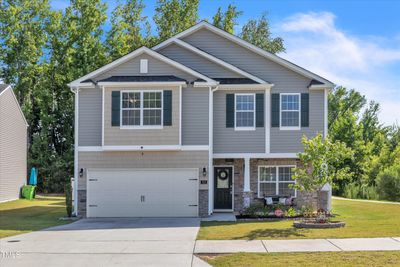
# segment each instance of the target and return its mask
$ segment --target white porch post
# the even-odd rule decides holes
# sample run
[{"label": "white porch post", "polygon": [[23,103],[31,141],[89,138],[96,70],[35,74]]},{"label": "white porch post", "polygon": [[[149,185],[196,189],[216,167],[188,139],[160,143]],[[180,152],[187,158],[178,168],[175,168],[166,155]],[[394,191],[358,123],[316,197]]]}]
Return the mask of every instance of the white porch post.
[{"label": "white porch post", "polygon": [[248,157],[244,158],[244,190],[242,191],[246,192],[250,192],[250,159],[251,158]]}]

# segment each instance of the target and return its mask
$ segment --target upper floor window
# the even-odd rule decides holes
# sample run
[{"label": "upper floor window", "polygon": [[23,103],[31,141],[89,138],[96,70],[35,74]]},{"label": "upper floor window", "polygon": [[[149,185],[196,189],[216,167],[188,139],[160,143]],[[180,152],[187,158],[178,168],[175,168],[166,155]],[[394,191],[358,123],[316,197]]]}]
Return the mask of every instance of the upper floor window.
[{"label": "upper floor window", "polygon": [[162,109],[162,91],[122,91],[121,103],[121,117],[122,127],[157,127],[162,126],[162,118],[163,114]]},{"label": "upper floor window", "polygon": [[254,130],[255,128],[255,94],[235,94],[235,129],[238,130]]},{"label": "upper floor window", "polygon": [[284,196],[288,197],[292,196],[296,196],[296,189],[291,188],[290,184],[294,184],[296,182],[292,180],[293,170],[294,166],[259,166],[258,193],[258,197],[277,196]]},{"label": "upper floor window", "polygon": [[283,129],[290,129],[294,130],[296,129],[300,129],[300,94],[296,93],[291,93],[283,94],[284,93],[280,94],[280,102],[281,106],[280,108],[281,112],[280,117],[280,127]]}]

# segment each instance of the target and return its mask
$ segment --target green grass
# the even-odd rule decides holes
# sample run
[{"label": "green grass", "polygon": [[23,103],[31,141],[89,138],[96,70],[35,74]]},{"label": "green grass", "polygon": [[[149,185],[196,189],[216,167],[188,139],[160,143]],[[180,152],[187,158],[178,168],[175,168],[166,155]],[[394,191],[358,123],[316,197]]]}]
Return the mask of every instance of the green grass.
[{"label": "green grass", "polygon": [[65,198],[63,197],[37,196],[36,199],[32,200],[21,199],[4,203],[0,203],[0,238],[6,237],[39,230],[53,226],[69,223],[68,221],[62,221],[58,219],[61,217],[66,216]]},{"label": "green grass", "polygon": [[333,266],[347,267],[362,266],[399,266],[400,260],[400,251],[379,251],[370,251],[366,252],[331,252],[309,253],[241,253],[229,255],[205,257],[207,256],[201,256],[201,258],[205,260],[213,266],[218,267],[227,267],[232,266],[239,267],[243,266],[250,267],[257,267],[266,266],[270,267],[277,266],[289,266],[293,267],[300,266],[314,267]]},{"label": "green grass", "polygon": [[343,228],[331,229],[301,229],[293,228],[293,220],[278,221],[240,222],[202,222],[200,230],[197,239],[222,240],[231,240],[276,239],[290,239],[313,238],[340,238],[363,237],[400,237],[400,205],[390,204],[361,202],[333,199],[333,211],[336,216],[335,220],[345,221],[347,225]]}]

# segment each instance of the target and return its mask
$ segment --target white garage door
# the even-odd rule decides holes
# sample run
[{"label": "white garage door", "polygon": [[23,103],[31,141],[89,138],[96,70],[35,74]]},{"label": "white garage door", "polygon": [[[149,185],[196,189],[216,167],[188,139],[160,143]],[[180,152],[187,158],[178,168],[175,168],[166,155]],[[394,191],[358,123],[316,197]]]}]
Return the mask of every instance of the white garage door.
[{"label": "white garage door", "polygon": [[141,169],[139,170],[88,170],[87,199],[87,217],[198,217],[198,169]]}]

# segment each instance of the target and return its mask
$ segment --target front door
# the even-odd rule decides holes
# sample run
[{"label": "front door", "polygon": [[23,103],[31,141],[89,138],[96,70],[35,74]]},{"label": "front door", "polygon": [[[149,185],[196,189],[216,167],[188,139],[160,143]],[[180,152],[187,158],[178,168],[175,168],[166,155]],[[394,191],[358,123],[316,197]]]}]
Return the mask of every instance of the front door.
[{"label": "front door", "polygon": [[214,167],[214,209],[232,209],[232,187],[233,167]]}]

